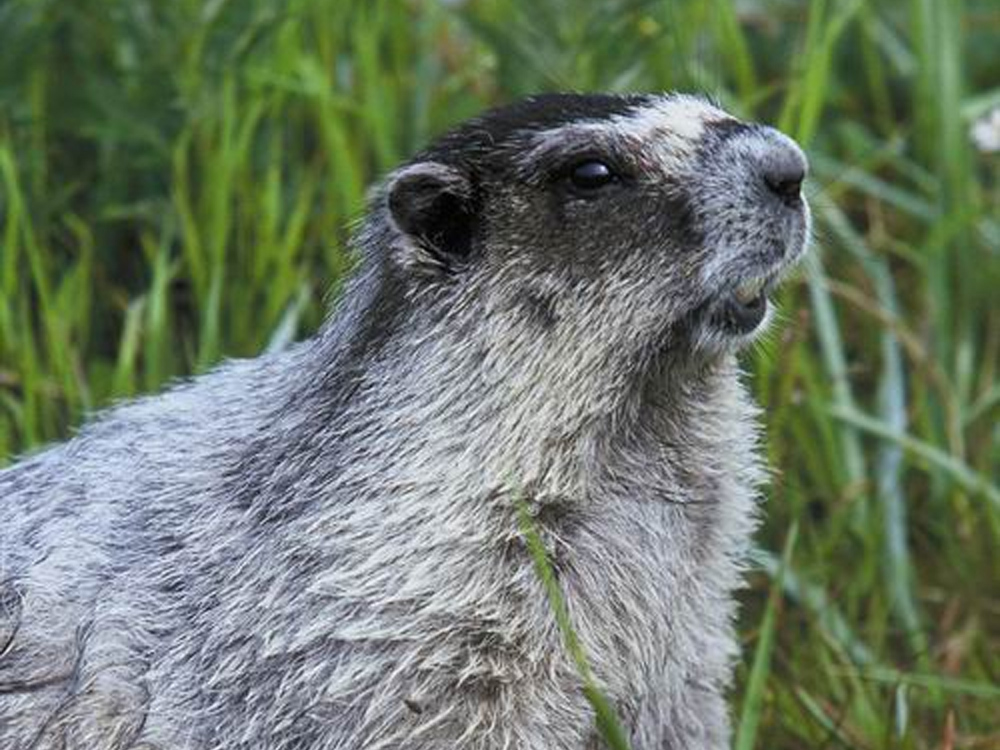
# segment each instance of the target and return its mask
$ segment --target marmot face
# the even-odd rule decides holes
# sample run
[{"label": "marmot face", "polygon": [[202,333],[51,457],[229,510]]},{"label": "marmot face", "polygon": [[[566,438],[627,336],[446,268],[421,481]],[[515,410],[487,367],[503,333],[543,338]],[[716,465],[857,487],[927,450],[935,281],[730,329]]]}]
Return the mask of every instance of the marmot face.
[{"label": "marmot face", "polygon": [[768,127],[743,123],[701,99],[682,95],[644,96],[545,95],[491,112],[452,131],[391,177],[384,192],[397,260],[411,272],[413,286],[438,285],[443,303],[458,305],[472,293],[497,327],[529,325],[560,349],[586,347],[620,355],[682,350],[686,356],[717,356],[747,343],[763,328],[769,312],[768,292],[806,249],[810,214],[799,190],[807,170],[804,154],[789,138]]}]

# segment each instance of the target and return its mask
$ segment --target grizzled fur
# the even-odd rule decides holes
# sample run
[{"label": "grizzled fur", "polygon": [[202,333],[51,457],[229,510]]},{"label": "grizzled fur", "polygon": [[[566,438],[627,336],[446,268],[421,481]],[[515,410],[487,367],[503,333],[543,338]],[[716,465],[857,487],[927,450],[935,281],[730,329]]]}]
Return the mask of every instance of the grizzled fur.
[{"label": "grizzled fur", "polygon": [[[693,96],[551,96],[532,98],[460,126],[395,173],[377,191],[356,242],[363,262],[333,315],[317,336],[281,353],[230,363],[157,396],[122,404],[93,420],[73,439],[0,472],[0,748],[355,749],[587,750],[600,747],[591,713],[518,530],[515,498],[525,498],[541,531],[595,676],[616,707],[636,750],[718,750],[729,745],[725,692],[736,650],[732,599],[754,523],[760,465],[755,411],[740,385],[734,352],[754,335],[735,328],[725,305],[737,283],[755,275],[771,283],[802,254],[808,209],[774,200],[759,174],[777,161],[805,167],[798,148],[772,129],[743,124]],[[573,183],[573,166],[593,159],[610,166],[615,179],[593,190]]]}]

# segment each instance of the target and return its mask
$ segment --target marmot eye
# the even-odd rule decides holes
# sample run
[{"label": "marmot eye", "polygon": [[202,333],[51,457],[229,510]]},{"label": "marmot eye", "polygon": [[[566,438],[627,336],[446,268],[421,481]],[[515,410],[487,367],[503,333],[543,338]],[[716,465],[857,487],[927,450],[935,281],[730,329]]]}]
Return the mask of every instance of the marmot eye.
[{"label": "marmot eye", "polygon": [[575,165],[569,174],[569,178],[574,188],[583,191],[592,192],[617,180],[617,177],[608,165],[600,161],[592,160]]}]

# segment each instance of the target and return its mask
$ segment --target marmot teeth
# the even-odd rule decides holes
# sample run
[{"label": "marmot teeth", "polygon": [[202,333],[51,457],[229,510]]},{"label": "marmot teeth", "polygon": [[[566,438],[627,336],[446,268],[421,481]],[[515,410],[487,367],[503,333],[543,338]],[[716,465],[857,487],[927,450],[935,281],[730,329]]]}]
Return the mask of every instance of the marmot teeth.
[{"label": "marmot teeth", "polygon": [[762,277],[743,281],[737,286],[735,294],[737,301],[743,304],[750,304],[759,297],[764,290],[767,280],[766,278]]}]

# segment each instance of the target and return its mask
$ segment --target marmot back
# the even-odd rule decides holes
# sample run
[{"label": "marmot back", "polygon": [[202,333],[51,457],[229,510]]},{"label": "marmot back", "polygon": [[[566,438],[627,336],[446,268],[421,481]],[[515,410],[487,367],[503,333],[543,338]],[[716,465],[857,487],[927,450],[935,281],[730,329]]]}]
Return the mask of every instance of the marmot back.
[{"label": "marmot back", "polygon": [[741,387],[734,355],[768,323],[771,289],[804,252],[810,215],[799,191],[807,166],[799,148],[775,130],[738,121],[699,98],[679,95],[545,95],[489,112],[446,135],[386,178],[355,240],[361,266],[320,333],[282,353],[228,364],[162,393],[108,410],[67,442],[0,471],[0,748],[216,750],[373,749],[590,750],[601,747],[592,715],[519,531],[516,500],[528,502],[596,678],[618,712],[636,750],[722,750],[730,741],[725,697],[735,653],[733,598],[753,527],[760,470],[754,410]]}]

